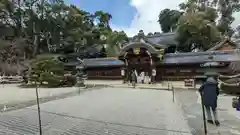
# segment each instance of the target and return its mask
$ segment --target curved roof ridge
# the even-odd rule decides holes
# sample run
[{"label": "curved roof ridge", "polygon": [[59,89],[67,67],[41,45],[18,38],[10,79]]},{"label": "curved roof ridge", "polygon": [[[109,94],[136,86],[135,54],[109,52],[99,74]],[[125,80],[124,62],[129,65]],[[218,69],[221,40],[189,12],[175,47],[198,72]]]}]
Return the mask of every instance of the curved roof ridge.
[{"label": "curved roof ridge", "polygon": [[175,56],[194,56],[199,55],[197,56],[202,55],[217,54],[227,54],[236,53],[236,51],[208,51],[206,52],[195,52],[181,53],[169,53],[164,55],[166,56],[170,56],[168,57]]},{"label": "curved roof ridge", "polygon": [[153,35],[155,34],[151,35],[148,35],[144,37],[149,38],[154,37],[152,38],[156,37],[165,36],[171,35],[175,35],[177,33],[175,32],[170,32],[166,33],[162,33]]},{"label": "curved roof ridge", "polygon": [[150,53],[158,53],[157,49],[152,46],[151,44],[143,42],[130,42],[130,43],[124,46],[119,53],[119,56],[123,55],[126,51],[134,46],[137,47],[143,47],[147,48]]},{"label": "curved roof ridge", "polygon": [[91,58],[87,59],[89,58],[85,58],[82,60],[93,60],[91,59],[98,60],[119,60],[117,58],[113,57],[106,57],[102,58]]}]

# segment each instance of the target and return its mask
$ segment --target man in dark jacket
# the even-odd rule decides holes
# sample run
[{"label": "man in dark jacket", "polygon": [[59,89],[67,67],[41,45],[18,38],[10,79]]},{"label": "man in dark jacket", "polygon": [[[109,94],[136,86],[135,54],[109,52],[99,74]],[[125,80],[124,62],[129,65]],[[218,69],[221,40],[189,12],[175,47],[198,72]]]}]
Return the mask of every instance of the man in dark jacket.
[{"label": "man in dark jacket", "polygon": [[132,84],[133,82],[136,83],[137,79],[135,72],[135,68],[134,71],[133,69],[131,74]]},{"label": "man in dark jacket", "polygon": [[213,123],[213,122],[211,114],[211,109],[212,111],[214,116],[215,122],[215,123],[218,127],[220,124],[218,120],[216,108],[217,108],[217,98],[219,94],[219,90],[218,83],[215,79],[216,78],[210,77],[208,77],[205,83],[200,87],[199,91],[202,96],[203,103],[206,109],[208,120],[207,119],[208,123],[214,124]]}]

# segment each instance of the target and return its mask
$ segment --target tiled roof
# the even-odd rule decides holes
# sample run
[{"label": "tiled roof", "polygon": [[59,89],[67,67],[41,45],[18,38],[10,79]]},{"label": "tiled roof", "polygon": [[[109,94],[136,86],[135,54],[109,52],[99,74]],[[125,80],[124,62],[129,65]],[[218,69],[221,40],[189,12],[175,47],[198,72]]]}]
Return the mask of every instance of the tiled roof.
[{"label": "tiled roof", "polygon": [[236,44],[228,39],[225,39],[225,40],[218,42],[216,45],[206,51],[215,51],[220,48],[224,45],[225,45],[226,42],[228,42],[234,45]]},{"label": "tiled roof", "polygon": [[124,65],[124,61],[123,63],[122,61],[115,58],[97,58],[95,59],[84,59],[83,61],[85,66],[88,67],[100,67],[115,66],[122,66]]},{"label": "tiled roof", "polygon": [[147,36],[146,35],[145,40],[151,44],[152,44],[156,47],[160,47],[164,46],[167,47],[171,45],[176,45],[178,44],[175,38],[176,34],[177,33],[165,33],[158,35]]},{"label": "tiled roof", "polygon": [[237,55],[235,51],[230,51],[224,52],[216,51],[214,52],[201,52],[187,53],[169,54],[164,55],[163,63],[166,64],[184,64],[198,63],[202,63],[210,61],[209,56],[211,55],[213,56],[213,60],[217,62],[223,62],[230,61],[228,62],[235,61],[239,61],[240,59],[238,55]]},{"label": "tiled roof", "polygon": [[[196,52],[186,53],[170,54],[165,54],[162,63],[165,64],[192,64],[197,63],[195,64],[200,64],[211,61],[210,56],[212,56],[213,61],[218,62],[240,62],[240,54],[239,54],[235,51],[224,51],[226,52],[220,51],[217,51],[213,52]],[[84,62],[85,67],[89,68],[90,67],[109,67],[120,66],[124,66],[124,62],[115,58],[95,58],[91,59],[83,59],[83,64]],[[79,63],[79,62],[75,60],[76,61],[70,61],[65,65],[75,66],[81,63]]]},{"label": "tiled roof", "polygon": [[[83,63],[86,68],[95,67],[107,67],[122,66],[124,65],[124,61],[123,63],[122,61],[115,58],[95,58],[91,59],[83,59]],[[67,66],[76,66],[80,64],[80,62],[76,60],[71,60],[73,61],[70,61],[64,64]]]},{"label": "tiled roof", "polygon": [[232,42],[235,43],[237,48],[239,49],[240,47],[240,39],[233,39]]},{"label": "tiled roof", "polygon": [[66,55],[67,58],[76,58],[78,57],[83,58],[90,57],[90,58],[98,56],[99,57],[100,52],[103,47],[102,45],[92,45],[94,46],[86,47],[88,48],[82,50],[82,52],[80,49],[80,52],[71,53]]},{"label": "tiled roof", "polygon": [[158,53],[157,49],[152,46],[152,45],[148,43],[136,42],[132,42],[123,47],[119,53],[119,56],[123,56],[127,50],[131,49],[132,48],[139,48],[143,47],[147,48],[149,52],[153,54],[157,54]]},{"label": "tiled roof", "polygon": [[[158,33],[160,34],[156,34],[148,36],[144,36],[143,39],[144,39],[146,43],[148,43],[154,46],[155,47],[166,48],[172,45],[178,45],[178,43],[175,38],[176,37],[176,33]],[[134,42],[140,42],[137,40],[139,40],[137,36],[135,36],[129,39],[131,40],[129,41]]]}]

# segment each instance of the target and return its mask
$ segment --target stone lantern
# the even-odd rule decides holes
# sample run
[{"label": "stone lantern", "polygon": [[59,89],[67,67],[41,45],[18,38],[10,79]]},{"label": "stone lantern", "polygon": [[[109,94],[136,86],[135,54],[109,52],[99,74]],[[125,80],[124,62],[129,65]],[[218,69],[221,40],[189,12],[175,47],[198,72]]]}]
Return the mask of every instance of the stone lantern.
[{"label": "stone lantern", "polygon": [[77,81],[77,86],[80,87],[84,87],[85,86],[84,83],[84,77],[85,79],[84,75],[85,77],[84,73],[84,69],[85,69],[84,65],[83,60],[82,60],[78,58],[79,63],[80,61],[79,65],[76,66],[77,74],[77,79],[76,77]]}]

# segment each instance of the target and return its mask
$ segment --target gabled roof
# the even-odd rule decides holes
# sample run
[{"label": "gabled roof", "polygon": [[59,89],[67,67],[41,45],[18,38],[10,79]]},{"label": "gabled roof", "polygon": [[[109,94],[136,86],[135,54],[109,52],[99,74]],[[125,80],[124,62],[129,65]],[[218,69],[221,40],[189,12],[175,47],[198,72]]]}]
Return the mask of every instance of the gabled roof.
[{"label": "gabled roof", "polygon": [[138,48],[142,47],[148,49],[148,51],[152,54],[158,54],[158,50],[152,46],[152,45],[148,43],[136,42],[132,42],[128,44],[123,47],[119,53],[119,56],[123,56],[127,51],[128,50],[132,48]]},{"label": "gabled roof", "polygon": [[231,44],[235,46],[236,44],[230,40],[229,39],[225,39],[225,40],[218,42],[216,45],[206,51],[215,51],[220,48],[224,46],[225,44],[225,43],[229,42]]},{"label": "gabled roof", "polygon": [[[83,59],[83,64],[86,68],[101,67],[117,67],[124,66],[124,62],[122,62],[122,61],[115,58],[94,58],[92,59]],[[77,60],[74,60],[64,63],[65,66],[76,66],[82,64]]]},{"label": "gabled roof", "polygon": [[88,68],[95,67],[110,67],[119,66],[123,66],[125,65],[124,62],[115,58],[97,58],[93,59],[83,59],[83,61],[84,65]]},{"label": "gabled roof", "polygon": [[150,44],[155,47],[162,48],[166,48],[172,45],[178,45],[178,43],[175,38],[176,37],[176,33],[161,33],[163,34],[158,33],[157,34],[146,36],[141,37],[135,36],[131,38],[129,38],[130,40],[130,42],[140,42],[140,39],[138,38],[142,38],[146,43]]},{"label": "gabled roof", "polygon": [[178,45],[178,43],[175,38],[176,37],[176,33],[162,33],[164,34],[159,34],[148,36],[147,36],[144,38],[146,41],[147,42],[154,45],[156,47],[162,47],[164,46],[165,48],[170,46],[173,45]]},{"label": "gabled roof", "polygon": [[240,39],[232,39],[232,42],[234,42],[236,46],[236,48],[238,48],[239,50],[240,46]]},{"label": "gabled roof", "polygon": [[240,59],[236,52],[234,51],[225,51],[227,52],[220,51],[216,51],[214,52],[198,52],[184,53],[172,54],[168,54],[164,55],[163,64],[189,64],[200,63],[204,63],[210,61],[211,61],[210,56],[212,56],[213,60],[213,61],[218,62],[225,62],[240,61]]},{"label": "gabled roof", "polygon": [[85,49],[79,51],[81,52],[77,52],[66,54],[67,59],[68,58],[78,58],[76,57],[84,58],[89,57],[87,58],[91,57],[90,58],[98,56],[98,58],[101,50],[102,48],[103,50],[103,45],[95,45],[88,47]]}]

